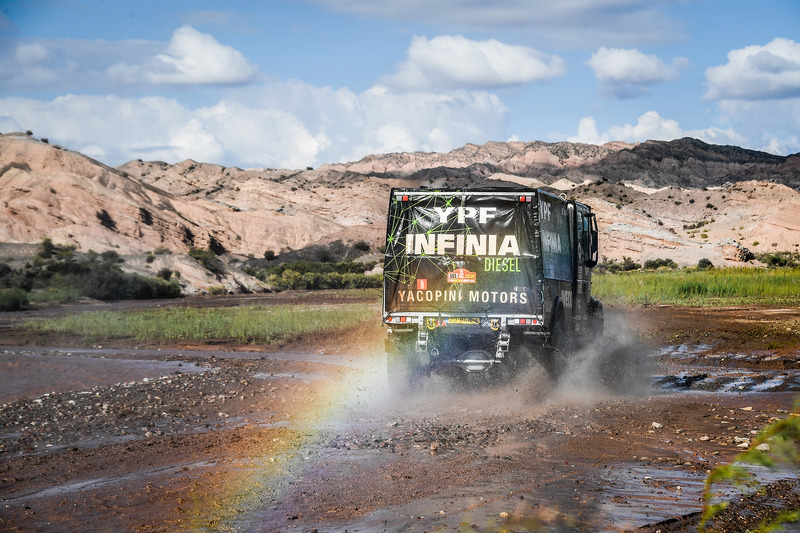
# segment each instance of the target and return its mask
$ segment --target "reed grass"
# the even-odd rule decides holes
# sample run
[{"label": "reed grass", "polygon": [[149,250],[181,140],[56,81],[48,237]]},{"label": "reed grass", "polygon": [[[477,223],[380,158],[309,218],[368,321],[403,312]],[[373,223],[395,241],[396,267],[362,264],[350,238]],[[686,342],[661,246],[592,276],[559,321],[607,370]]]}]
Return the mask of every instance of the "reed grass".
[{"label": "reed grass", "polygon": [[379,320],[379,312],[374,305],[359,303],[345,303],[341,304],[307,307],[292,305],[260,306],[217,308],[179,308],[109,312],[105,311],[87,312],[56,318],[40,319],[27,321],[24,326],[32,331],[65,334],[74,334],[90,339],[126,338],[139,341],[176,340],[201,340],[218,339],[235,341],[241,343],[271,343],[302,335],[347,329],[372,320]]},{"label": "reed grass", "polygon": [[705,270],[679,270],[635,271],[610,274],[598,274],[593,277],[592,294],[605,304],[636,305],[655,305],[660,304],[706,307],[715,307],[753,303],[783,305],[800,305],[800,268],[766,269],[744,268],[721,268]]}]

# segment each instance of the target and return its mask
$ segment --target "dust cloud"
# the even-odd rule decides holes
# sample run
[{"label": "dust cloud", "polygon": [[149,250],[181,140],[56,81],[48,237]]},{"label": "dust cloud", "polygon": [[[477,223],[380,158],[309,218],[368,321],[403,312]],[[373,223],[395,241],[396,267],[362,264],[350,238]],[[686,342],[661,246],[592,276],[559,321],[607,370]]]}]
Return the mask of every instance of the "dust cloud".
[{"label": "dust cloud", "polygon": [[651,383],[655,370],[654,348],[643,343],[623,317],[609,313],[606,317],[606,333],[600,341],[576,351],[568,357],[564,369],[556,380],[538,360],[518,371],[512,379],[504,381],[493,380],[485,373],[466,374],[458,369],[449,372],[437,370],[406,389],[398,383],[398,377],[387,375],[384,357],[379,367],[375,367],[370,378],[372,395],[366,402],[372,411],[391,411],[400,416],[436,416],[447,413],[470,412],[484,416],[517,413],[527,415],[559,405],[589,404],[617,397],[650,395],[653,391]]}]

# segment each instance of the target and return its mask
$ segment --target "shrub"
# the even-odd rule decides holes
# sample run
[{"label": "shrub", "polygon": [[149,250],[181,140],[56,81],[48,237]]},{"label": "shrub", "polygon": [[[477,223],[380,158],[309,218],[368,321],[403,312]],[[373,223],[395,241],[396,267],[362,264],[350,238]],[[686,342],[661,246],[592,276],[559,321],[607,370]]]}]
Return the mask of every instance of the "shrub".
[{"label": "shrub", "polygon": [[153,263],[155,259],[155,256],[152,254],[148,254],[146,258],[146,263],[149,264]]},{"label": "shrub", "polygon": [[117,231],[116,223],[110,215],[105,209],[103,209],[95,214],[102,226],[112,231]]},{"label": "shrub", "polygon": [[227,292],[224,286],[209,286],[207,289],[208,293],[212,295],[219,295],[226,294]]},{"label": "shrub", "polygon": [[29,303],[28,295],[25,291],[19,288],[9,288],[5,289],[0,289],[0,311],[15,311],[23,309],[27,307]]},{"label": "shrub", "polygon": [[662,259],[658,258],[660,259],[646,260],[644,263],[643,268],[647,270],[655,270],[661,268],[667,268],[674,269],[679,267],[672,259]]},{"label": "shrub", "polygon": [[111,263],[121,263],[125,261],[119,256],[118,252],[111,250],[101,252],[100,257],[104,262]]},{"label": "shrub", "polygon": [[45,237],[40,244],[41,248],[37,256],[46,259],[52,257],[56,251],[56,247],[50,237]]},{"label": "shrub", "polygon": [[276,257],[274,250],[268,250],[264,251],[263,256],[265,259],[270,261],[275,259]]},{"label": "shrub", "polygon": [[196,260],[205,268],[209,271],[218,276],[225,274],[225,266],[212,250],[206,249],[191,247],[188,255]]},{"label": "shrub", "polygon": [[166,281],[168,281],[171,279],[173,272],[171,269],[164,267],[159,270],[157,274],[157,277]]},{"label": "shrub", "polygon": [[698,262],[697,267],[700,270],[707,270],[705,269],[713,268],[713,264],[712,263],[709,259],[705,258],[701,258]]},{"label": "shrub", "polygon": [[368,252],[370,249],[370,245],[367,241],[363,240],[358,240],[360,241],[355,242],[353,246],[356,249],[364,252]]},{"label": "shrub", "polygon": [[629,271],[641,269],[642,265],[634,262],[632,259],[626,256],[623,256],[623,262],[621,265],[621,269],[624,271]]}]

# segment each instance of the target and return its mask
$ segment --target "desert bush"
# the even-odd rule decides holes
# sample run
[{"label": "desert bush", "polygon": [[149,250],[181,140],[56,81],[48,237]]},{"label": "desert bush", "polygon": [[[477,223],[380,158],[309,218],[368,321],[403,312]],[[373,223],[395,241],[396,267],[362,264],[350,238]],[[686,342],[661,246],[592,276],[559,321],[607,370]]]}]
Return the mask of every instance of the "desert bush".
[{"label": "desert bush", "polygon": [[353,244],[353,247],[358,250],[365,252],[368,252],[370,249],[370,245],[367,241],[363,240],[359,240]]},{"label": "desert bush", "polygon": [[104,208],[100,211],[96,212],[96,216],[101,225],[106,228],[112,231],[117,231],[116,223],[108,212]]},{"label": "desert bush", "polygon": [[24,290],[17,288],[5,288],[0,290],[0,311],[17,311],[26,308],[29,303],[28,295]]},{"label": "desert bush", "polygon": [[188,255],[196,260],[207,270],[218,276],[225,274],[225,266],[215,253],[209,249],[191,247]]},{"label": "desert bush", "polygon": [[597,265],[594,270],[598,273],[612,273],[627,272],[641,269],[642,265],[634,261],[629,257],[623,256],[623,263],[617,263],[616,259],[608,260],[604,257],[602,262]]},{"label": "desert bush", "polygon": [[773,252],[771,253],[765,253],[756,255],[756,259],[770,267],[795,267],[800,266],[800,254],[791,252]]},{"label": "desert bush", "polygon": [[34,261],[21,269],[15,269],[4,263],[0,263],[0,288],[21,290],[31,302],[63,302],[74,301],[83,296],[103,300],[142,299],[177,297],[181,296],[181,288],[178,283],[124,272],[118,264],[121,260],[115,250],[101,254],[93,253],[80,260],[73,258],[71,254],[58,253],[56,259],[44,259],[40,256],[36,256]]},{"label": "desert bush", "polygon": [[700,270],[705,270],[711,268],[713,268],[713,264],[709,259],[705,258],[701,258],[698,262],[697,267]]},{"label": "desert bush", "polygon": [[644,270],[656,270],[660,268],[665,268],[674,269],[679,267],[672,259],[662,259],[658,258],[651,260],[646,260],[643,265]]},{"label": "desert bush", "polygon": [[42,241],[40,245],[40,250],[37,256],[46,259],[47,259],[55,255],[56,247],[51,238],[45,237]]},{"label": "desert bush", "polygon": [[101,253],[99,257],[102,261],[110,263],[121,263],[125,261],[120,257],[119,253],[113,250],[109,250]]}]

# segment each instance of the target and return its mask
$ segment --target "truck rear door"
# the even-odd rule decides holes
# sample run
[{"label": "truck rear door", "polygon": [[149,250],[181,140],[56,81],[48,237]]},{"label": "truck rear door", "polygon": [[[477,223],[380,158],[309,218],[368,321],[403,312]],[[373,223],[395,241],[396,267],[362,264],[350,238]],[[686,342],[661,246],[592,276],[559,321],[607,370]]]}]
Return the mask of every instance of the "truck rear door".
[{"label": "truck rear door", "polygon": [[384,318],[390,315],[420,316],[513,316],[541,317],[541,290],[537,283],[541,278],[538,242],[534,237],[534,214],[536,207],[536,191],[522,192],[484,190],[470,191],[432,191],[412,189],[394,189],[391,194],[387,232],[387,242],[384,271]]}]

